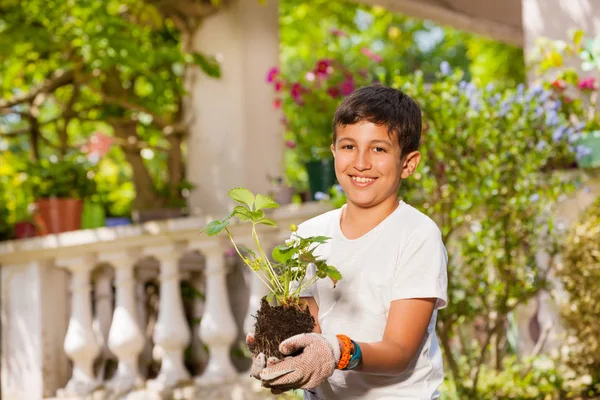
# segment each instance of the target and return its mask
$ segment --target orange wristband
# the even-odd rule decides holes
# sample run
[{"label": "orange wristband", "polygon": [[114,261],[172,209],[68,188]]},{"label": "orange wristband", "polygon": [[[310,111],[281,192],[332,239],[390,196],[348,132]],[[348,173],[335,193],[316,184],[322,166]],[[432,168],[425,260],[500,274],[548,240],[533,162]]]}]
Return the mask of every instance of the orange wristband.
[{"label": "orange wristband", "polygon": [[346,368],[351,358],[352,341],[347,335],[338,334],[337,337],[342,343],[343,347],[339,362],[336,368],[342,370]]}]

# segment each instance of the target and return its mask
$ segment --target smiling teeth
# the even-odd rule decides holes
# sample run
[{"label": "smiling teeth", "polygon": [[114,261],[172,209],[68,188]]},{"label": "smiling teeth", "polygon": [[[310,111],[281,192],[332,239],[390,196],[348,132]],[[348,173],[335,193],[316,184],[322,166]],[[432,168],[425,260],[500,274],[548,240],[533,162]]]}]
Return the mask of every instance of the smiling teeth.
[{"label": "smiling teeth", "polygon": [[375,179],[371,178],[361,177],[357,177],[353,176],[352,179],[352,180],[356,181],[360,183],[366,183],[371,182]]}]

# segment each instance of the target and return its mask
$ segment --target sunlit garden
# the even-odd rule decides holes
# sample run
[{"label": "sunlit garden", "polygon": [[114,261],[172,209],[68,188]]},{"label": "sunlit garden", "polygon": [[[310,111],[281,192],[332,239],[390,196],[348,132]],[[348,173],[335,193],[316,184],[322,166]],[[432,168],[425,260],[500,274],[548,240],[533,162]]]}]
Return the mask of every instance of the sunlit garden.
[{"label": "sunlit garden", "polygon": [[[541,38],[530,51],[493,39],[367,5],[325,0],[280,0],[279,5],[280,62],[260,71],[260,81],[270,90],[269,109],[280,120],[281,168],[268,176],[269,195],[283,206],[315,203],[338,208],[345,203],[344,193],[336,181],[330,148],[332,115],[342,99],[360,87],[379,82],[402,90],[418,101],[423,113],[422,160],[417,172],[399,189],[401,198],[437,221],[448,249],[448,307],[440,312],[436,323],[446,371],[442,399],[600,399],[600,196],[600,117],[597,106],[600,82],[600,38],[573,28],[564,42]],[[191,118],[205,118],[201,111],[189,113],[193,80],[226,80],[220,56],[195,50],[189,37],[205,15],[183,15],[151,1],[98,1],[30,0],[0,3],[0,242],[22,243],[66,232],[115,229],[196,216],[188,201],[202,172],[189,170]],[[236,344],[230,354],[240,372],[249,365],[242,345]],[[213,2],[201,2],[215,13],[223,5]],[[189,296],[204,300],[204,292],[193,290]]]}]

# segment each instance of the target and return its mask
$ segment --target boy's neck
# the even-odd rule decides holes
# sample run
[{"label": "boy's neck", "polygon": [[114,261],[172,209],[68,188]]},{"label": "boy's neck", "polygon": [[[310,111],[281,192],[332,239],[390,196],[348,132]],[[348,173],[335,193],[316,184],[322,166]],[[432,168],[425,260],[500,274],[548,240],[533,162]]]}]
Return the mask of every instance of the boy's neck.
[{"label": "boy's neck", "polygon": [[366,208],[358,206],[350,202],[347,203],[342,214],[340,224],[340,228],[345,237],[352,240],[359,238],[373,229],[395,211],[398,206],[399,202],[397,198],[391,198],[375,206]]}]

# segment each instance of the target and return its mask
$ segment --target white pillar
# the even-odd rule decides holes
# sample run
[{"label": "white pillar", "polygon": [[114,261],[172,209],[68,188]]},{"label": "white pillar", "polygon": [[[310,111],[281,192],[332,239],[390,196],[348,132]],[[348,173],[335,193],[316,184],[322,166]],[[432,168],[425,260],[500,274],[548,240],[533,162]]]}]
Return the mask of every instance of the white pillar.
[{"label": "white pillar", "polygon": [[205,308],[200,327],[200,338],[209,348],[209,362],[204,372],[197,380],[198,385],[205,385],[220,384],[235,379],[237,373],[230,359],[230,349],[237,336],[237,327],[230,306],[226,282],[226,273],[224,253],[224,247],[219,244],[212,248],[202,250],[206,258],[205,270],[206,278]]},{"label": "white pillar", "polygon": [[195,186],[190,198],[190,209],[194,215],[209,214],[220,215],[228,206],[227,191],[234,187],[244,186],[255,192],[267,193],[270,186],[267,176],[282,175],[283,142],[280,111],[273,109],[274,90],[265,80],[268,70],[278,65],[279,53],[278,20],[278,1],[270,0],[263,4],[259,1],[232,0],[223,3],[222,10],[204,20],[194,37],[194,46],[197,50],[216,56],[221,62],[221,79],[213,79],[199,72],[194,76],[194,84],[191,93],[191,106],[194,116],[188,143],[190,157],[187,164],[188,176]]},{"label": "white pillar", "polygon": [[160,263],[160,297],[158,319],[156,324],[153,338],[156,346],[160,346],[162,357],[161,369],[157,377],[147,383],[148,388],[154,391],[161,391],[168,390],[182,381],[190,379],[190,375],[185,367],[183,357],[185,348],[190,342],[191,336],[189,327],[184,312],[180,289],[180,278],[178,261],[182,253],[180,246],[170,245],[148,249],[146,253],[156,258]]},{"label": "white pillar", "polygon": [[68,269],[71,273],[71,314],[68,328],[64,343],[64,349],[66,353],[73,362],[73,371],[72,376],[64,390],[59,391],[58,395],[62,397],[81,396],[87,395],[98,388],[99,384],[94,375],[93,364],[100,351],[100,347],[95,336],[92,324],[91,295],[90,274],[96,263],[96,258],[88,254],[88,256],[57,260],[57,265]]},{"label": "white pillar", "polygon": [[0,289],[1,329],[1,389],[0,398],[5,399],[37,399],[54,397],[57,390],[65,385],[71,375],[70,364],[63,348],[69,317],[68,290],[68,276],[63,269],[56,268],[50,260],[36,260],[32,258],[26,262],[17,264],[2,263],[0,270],[1,285]]},{"label": "white pillar", "polygon": [[138,358],[144,346],[144,339],[136,318],[136,312],[134,266],[138,253],[125,252],[103,255],[103,260],[110,263],[115,271],[116,303],[107,342],[110,350],[118,358],[118,368],[109,384],[112,392],[118,395],[129,391],[140,385],[142,381],[138,368]]}]

